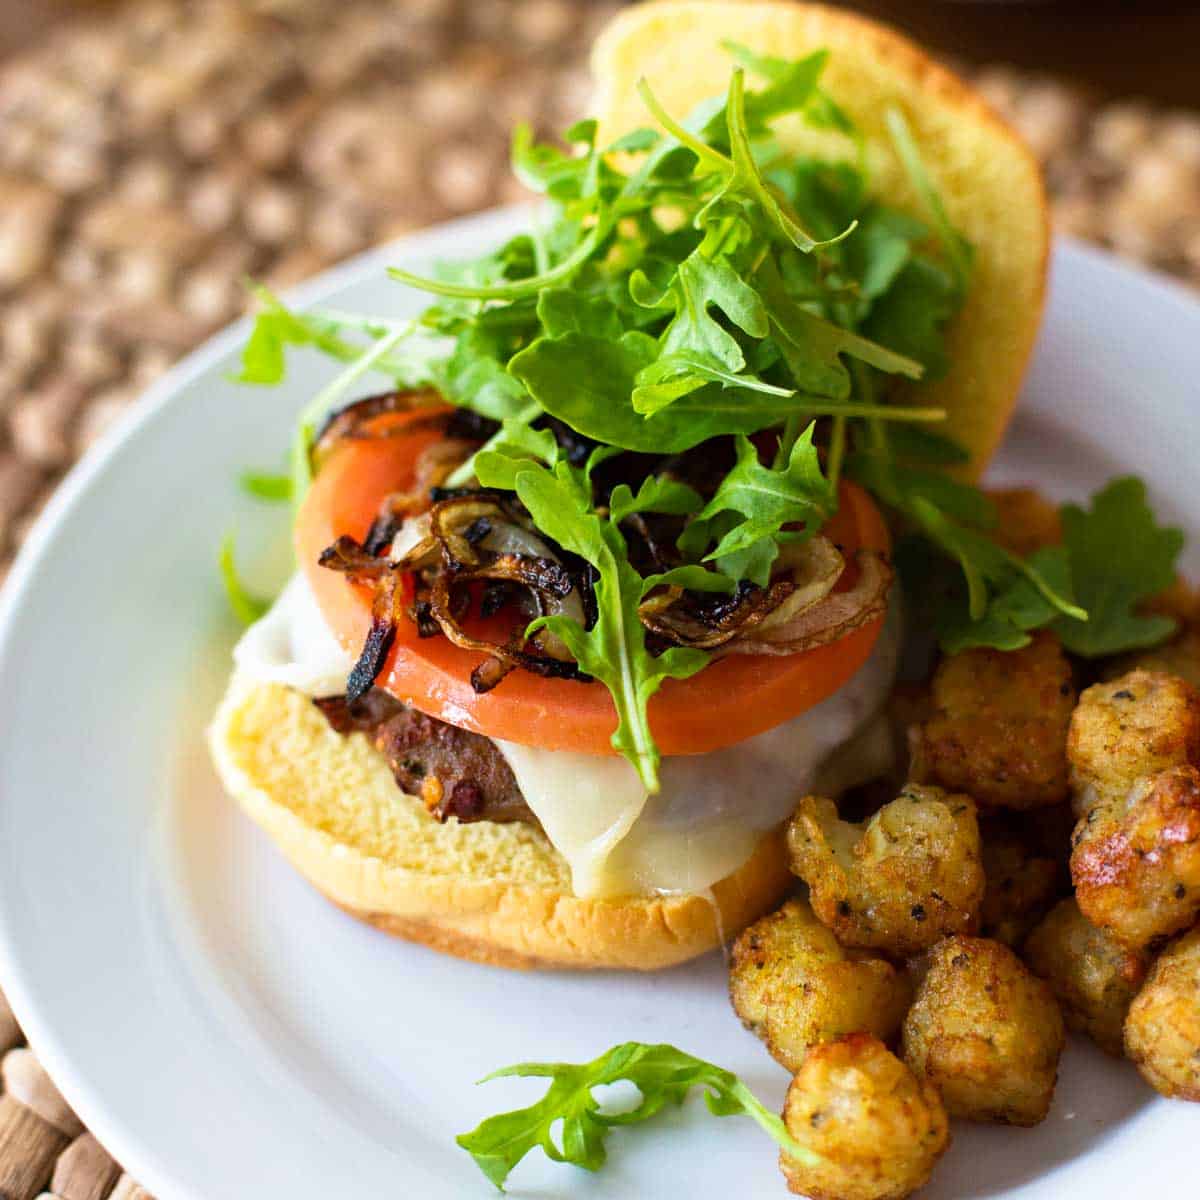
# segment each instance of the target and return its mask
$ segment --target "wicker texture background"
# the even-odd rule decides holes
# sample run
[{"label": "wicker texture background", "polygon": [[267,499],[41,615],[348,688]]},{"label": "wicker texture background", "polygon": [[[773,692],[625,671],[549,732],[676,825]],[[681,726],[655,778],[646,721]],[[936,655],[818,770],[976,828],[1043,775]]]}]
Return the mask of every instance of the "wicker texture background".
[{"label": "wicker texture background", "polygon": [[[283,288],[355,251],[437,220],[511,200],[521,193],[506,174],[507,134],[518,119],[549,133],[581,113],[587,97],[586,47],[616,5],[572,0],[177,0],[145,4],[106,23],[61,27],[42,48],[0,68],[0,579],[37,513],[67,468],[155,376],[243,309],[242,278],[249,273]],[[1025,133],[1046,165],[1058,226],[1200,284],[1200,114],[1154,111],[1136,102],[1095,106],[1080,92],[994,66],[972,72],[985,92]],[[135,1200],[146,1195],[81,1127],[45,1075],[0,996],[0,1200],[32,1200],[46,1191],[62,1200]]]}]

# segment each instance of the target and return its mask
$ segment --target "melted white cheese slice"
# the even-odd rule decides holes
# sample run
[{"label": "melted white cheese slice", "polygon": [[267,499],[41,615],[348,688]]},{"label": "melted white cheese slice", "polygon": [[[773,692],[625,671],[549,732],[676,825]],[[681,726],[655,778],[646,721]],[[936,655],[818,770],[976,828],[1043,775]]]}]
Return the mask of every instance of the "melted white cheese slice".
[{"label": "melted white cheese slice", "polygon": [[745,863],[764,834],[786,820],[803,794],[828,787],[835,792],[877,775],[891,765],[891,738],[876,718],[894,679],[898,648],[898,619],[891,615],[868,662],[845,687],[809,711],[755,737],[717,752],[662,759],[660,793],[648,797],[632,766],[624,758],[595,756],[495,742],[512,768],[526,801],[570,866],[575,894],[586,897],[659,892],[701,893]]},{"label": "melted white cheese slice", "polygon": [[302,575],[298,574],[291,579],[270,610],[244,633],[232,654],[239,671],[259,681],[283,684],[310,696],[319,698],[344,693],[348,676],[354,665],[354,659],[329,630],[310,587]]},{"label": "melted white cheese slice", "polygon": [[[763,835],[787,819],[801,796],[812,790],[838,791],[876,775],[890,765],[891,741],[876,718],[895,676],[899,642],[899,616],[893,610],[867,663],[844,688],[803,714],[742,743],[709,754],[665,758],[661,765],[661,792],[649,797],[625,758],[545,750],[497,740],[530,808],[571,868],[574,892],[582,898],[654,893],[702,893],[747,861]],[[353,659],[328,630],[307,582],[299,575],[291,581],[269,613],[247,631],[233,652],[239,670],[254,678],[283,684],[317,697],[342,693]]]}]

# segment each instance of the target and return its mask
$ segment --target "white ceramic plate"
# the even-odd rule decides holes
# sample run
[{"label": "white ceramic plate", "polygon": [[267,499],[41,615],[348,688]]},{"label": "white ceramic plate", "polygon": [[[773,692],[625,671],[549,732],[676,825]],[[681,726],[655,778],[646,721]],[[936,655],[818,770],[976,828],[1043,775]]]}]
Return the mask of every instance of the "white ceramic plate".
[{"label": "white ceramic plate", "polygon": [[[523,1059],[584,1060],[619,1040],[669,1041],[733,1069],[773,1104],[781,1102],[787,1078],[729,1012],[720,955],[656,976],[505,973],[449,959],[367,929],[318,898],[221,794],[202,750],[201,732],[225,679],[232,630],[213,571],[218,539],[236,521],[247,563],[271,553],[281,569],[281,514],[238,500],[233,482],[242,468],[280,463],[293,413],[331,371],[322,361],[298,363],[284,389],[261,391],[233,385],[225,378],[245,329],[221,335],[155,386],[132,418],[73,473],[45,513],[7,587],[0,627],[0,975],[20,1021],[67,1098],[110,1150],[162,1200],[488,1197],[492,1189],[452,1139],[490,1112],[526,1103],[541,1090],[537,1081],[473,1082],[492,1068]],[[1200,307],[1181,291],[1071,243],[1058,247],[1049,315],[1022,409],[994,475],[1005,480],[1035,480],[1059,497],[1080,496],[1112,474],[1133,468],[1150,479],[1160,511],[1200,535],[1195,382],[1200,361]],[[1104,1197],[1180,1192],[1198,1111],[1156,1099],[1131,1068],[1077,1043],[1066,1053],[1053,1112],[1035,1131],[959,1127],[929,1197]],[[713,1120],[694,1102],[650,1127],[615,1133],[609,1167],[596,1177],[531,1156],[511,1178],[515,1196],[735,1197],[784,1195],[771,1144],[745,1119]],[[382,275],[389,261],[426,269],[432,259],[478,253],[515,228],[511,211],[457,223],[365,257],[313,283],[297,299],[404,315],[421,301]]]}]

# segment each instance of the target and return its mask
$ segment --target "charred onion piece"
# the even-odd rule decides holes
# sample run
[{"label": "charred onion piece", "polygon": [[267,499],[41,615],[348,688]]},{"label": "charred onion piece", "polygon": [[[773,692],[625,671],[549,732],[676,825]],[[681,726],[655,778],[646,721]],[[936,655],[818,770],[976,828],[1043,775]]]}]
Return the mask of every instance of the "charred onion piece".
[{"label": "charred onion piece", "polygon": [[[394,390],[359,398],[329,412],[313,435],[313,461],[319,461],[337,441],[347,437],[380,436],[392,436],[387,430],[372,434],[367,428],[370,422],[384,415],[440,406],[442,402],[431,390],[403,391]],[[419,428],[445,428],[447,415],[444,411],[429,413],[429,425],[408,423],[401,427],[405,434]]]},{"label": "charred onion piece", "polygon": [[[473,637],[463,629],[454,610],[449,576],[442,574],[433,581],[430,598],[430,613],[450,641],[462,648],[482,653],[499,661],[502,667],[489,667],[486,662],[472,672],[471,683],[476,692],[485,692],[497,685],[512,668],[520,667],[545,677],[576,679],[587,679],[574,661],[531,654],[511,643],[502,645]],[[463,582],[470,578],[487,578],[486,567],[470,576],[457,575],[454,582]]]},{"label": "charred onion piece", "polygon": [[418,571],[439,565],[441,561],[439,541],[431,533],[429,513],[424,513],[404,522],[390,544],[389,550],[390,564],[394,569],[405,571]]},{"label": "charred onion piece", "polygon": [[467,534],[478,528],[478,521],[487,520],[491,528],[510,523],[515,519],[506,509],[498,493],[479,492],[453,497],[434,504],[430,514],[430,528],[432,536],[440,543],[449,568],[455,570],[460,567],[476,567],[482,558],[476,543],[483,539],[473,539]]},{"label": "charred onion piece", "polygon": [[732,596],[698,596],[693,593],[666,592],[660,596],[652,596],[639,607],[639,614],[645,627],[674,644],[704,649],[714,649],[747,635],[792,594],[794,587],[790,580],[778,580],[765,589],[744,582]]},{"label": "charred onion piece", "polygon": [[345,693],[347,703],[353,705],[363,697],[373,686],[382,669],[396,637],[397,629],[397,602],[400,592],[400,575],[389,571],[378,582],[372,608],[371,624],[360,656],[349,676]]},{"label": "charred onion piece", "polygon": [[776,568],[789,571],[794,590],[784,601],[763,619],[755,636],[765,636],[765,631],[788,623],[800,613],[824,599],[833,589],[845,569],[845,559],[831,540],[821,534],[801,543],[790,543],[782,547]]},{"label": "charred onion piece", "polygon": [[515,662],[492,655],[486,659],[473,670],[470,677],[470,681],[473,689],[477,694],[483,694],[491,690],[499,684],[516,666]]},{"label": "charred onion piece", "polygon": [[331,570],[356,577],[379,578],[390,571],[390,565],[387,560],[370,553],[367,548],[348,535],[341,535],[320,554],[318,561],[319,565]]},{"label": "charred onion piece", "polygon": [[832,592],[819,602],[806,608],[793,619],[780,626],[757,630],[751,637],[731,643],[725,648],[724,653],[782,655],[797,653],[841,639],[884,614],[894,571],[883,556],[875,552],[860,550],[855,557],[860,576],[853,587],[844,592]]},{"label": "charred onion piece", "polygon": [[479,445],[473,441],[445,438],[425,447],[418,455],[414,463],[412,484],[408,490],[387,495],[381,505],[379,513],[372,525],[372,530],[381,529],[380,539],[389,527],[394,535],[406,518],[427,514],[432,496],[452,471],[470,456]]}]

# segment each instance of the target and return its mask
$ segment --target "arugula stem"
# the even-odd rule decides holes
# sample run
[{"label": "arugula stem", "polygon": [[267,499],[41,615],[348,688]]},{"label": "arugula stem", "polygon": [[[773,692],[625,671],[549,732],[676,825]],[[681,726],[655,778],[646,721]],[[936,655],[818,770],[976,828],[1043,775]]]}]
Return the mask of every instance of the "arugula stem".
[{"label": "arugula stem", "polygon": [[749,1088],[739,1080],[735,1080],[728,1088],[729,1095],[740,1103],[745,1114],[753,1120],[789,1155],[810,1168],[823,1162],[822,1156],[796,1142],[789,1133],[782,1119],[763,1105]]},{"label": "arugula stem", "polygon": [[787,417],[780,438],[773,464],[773,470],[781,470],[787,462],[797,439],[801,431],[802,424],[800,414],[794,413]]},{"label": "arugula stem", "polygon": [[931,182],[906,118],[898,107],[892,106],[885,111],[885,123],[898,155],[913,187],[932,216],[940,244],[952,267],[960,290],[965,290],[970,276],[970,259],[961,237],[953,228],[938,192]]},{"label": "arugula stem", "polygon": [[568,280],[580,266],[590,258],[609,231],[609,221],[599,220],[568,256],[556,266],[539,275],[492,285],[476,285],[458,284],[419,276],[398,267],[390,267],[387,272],[391,278],[424,291],[450,298],[472,300],[516,300]]},{"label": "arugula stem", "polygon": [[847,418],[843,416],[838,416],[833,419],[826,470],[827,477],[832,490],[836,495],[839,484],[844,461],[846,444],[846,426]]},{"label": "arugula stem", "polygon": [[1003,551],[1006,557],[1014,568],[1027,578],[1043,598],[1062,614],[1084,622],[1089,621],[1089,614],[1086,610],[1062,597],[1048,584],[1039,571],[1031,567],[1029,563],[1008,551]]},{"label": "arugula stem", "polygon": [[308,490],[312,477],[311,451],[316,428],[343,393],[363,375],[374,367],[404,338],[410,334],[416,322],[407,322],[379,340],[362,354],[318,393],[301,412],[292,453],[293,487],[293,501],[298,505]]},{"label": "arugula stem", "polygon": [[[802,411],[809,416],[825,416],[863,418],[880,425],[889,421],[905,423],[938,423],[946,420],[946,409],[931,407],[911,407],[882,404],[849,404],[844,401],[821,401],[809,396],[802,396]],[[886,442],[878,444],[886,446]]]},{"label": "arugula stem", "polygon": [[654,95],[646,78],[642,76],[637,83],[637,91],[644,104],[661,126],[679,142],[697,155],[698,159],[708,164],[713,170],[725,174],[731,174],[735,171],[734,162],[690,132],[670,115]]}]

